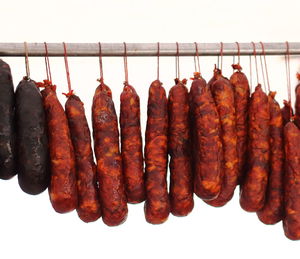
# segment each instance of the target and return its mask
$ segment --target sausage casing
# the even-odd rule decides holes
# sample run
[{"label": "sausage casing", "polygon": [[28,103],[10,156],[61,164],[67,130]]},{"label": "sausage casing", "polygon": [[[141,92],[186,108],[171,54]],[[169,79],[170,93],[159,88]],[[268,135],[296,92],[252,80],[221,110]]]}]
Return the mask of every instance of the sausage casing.
[{"label": "sausage casing", "polygon": [[127,199],[129,203],[139,203],[145,200],[144,170],[143,169],[143,158],[142,141],[140,119],[140,100],[134,88],[130,85],[126,84],[120,97],[120,117],[121,139],[121,149],[123,169],[125,188]]},{"label": "sausage casing", "polygon": [[102,82],[97,88],[94,95],[92,109],[93,134],[94,138],[94,146],[97,162],[97,172],[99,184],[100,197],[102,209],[102,218],[104,223],[110,226],[115,226],[121,224],[126,220],[128,211],[122,169],[122,161],[119,146],[119,139],[118,122],[110,88]]},{"label": "sausage casing", "polygon": [[42,97],[40,92],[34,81],[23,79],[17,87],[15,95],[15,109],[17,134],[18,170],[18,179],[21,189],[26,193],[35,195],[41,193],[48,187],[50,178],[49,157],[48,147],[47,128],[45,115]]},{"label": "sausage casing", "polygon": [[184,83],[179,82],[170,89],[168,101],[168,120],[169,124],[168,135],[168,151],[171,157],[169,166],[170,168],[170,208],[173,215],[180,216],[185,216],[191,212],[194,206],[192,182],[191,160],[190,139],[189,116],[189,102],[188,91]]},{"label": "sausage casing", "polygon": [[298,127],[299,129],[300,127],[300,83],[296,86],[295,91],[295,115],[294,122]]},{"label": "sausage casing", "polygon": [[77,181],[78,203],[77,212],[80,218],[85,222],[89,222],[96,221],[101,215],[101,211],[99,199],[99,194],[96,175],[96,166],[93,159],[93,153],[91,145],[91,137],[90,132],[85,114],[84,105],[78,96],[73,94],[68,97],[68,99],[65,105],[65,109],[70,131],[71,138],[74,149],[76,165]]},{"label": "sausage casing", "polygon": [[270,131],[270,111],[268,97],[262,90],[260,85],[258,85],[251,97],[249,108],[249,140],[248,144],[249,152],[249,169],[245,176],[245,178],[241,189],[240,200],[240,204],[243,209],[250,212],[256,212],[262,209],[265,203],[266,192],[268,180],[269,168],[269,159],[270,147],[269,143]]},{"label": "sausage casing", "polygon": [[289,239],[296,240],[300,240],[300,174],[300,149],[298,143],[300,143],[300,131],[293,122],[288,122],[284,128],[284,140],[286,164],[286,169],[284,179],[284,212],[283,225],[285,234]]},{"label": "sausage casing", "polygon": [[266,224],[274,224],[282,220],[283,214],[283,190],[284,160],[283,130],[283,121],[281,112],[279,104],[274,99],[276,92],[270,92],[268,96],[269,100],[270,110],[270,170],[268,180],[268,185],[267,189],[266,200],[263,208],[256,213],[261,221]]},{"label": "sausage casing", "polygon": [[64,110],[56,95],[55,87],[45,83],[45,89],[41,91],[47,121],[49,145],[50,157],[51,177],[49,191],[50,198],[52,205],[56,212],[61,213],[69,212],[77,208],[77,198],[76,175],[74,151],[72,145],[68,123]]},{"label": "sausage casing", "polygon": [[283,101],[284,105],[281,109],[282,116],[283,120],[283,126],[284,126],[290,121],[291,117],[295,116],[294,115],[293,108],[292,110],[291,103],[288,101],[285,100]]},{"label": "sausage casing", "polygon": [[16,152],[15,129],[14,110],[15,98],[14,89],[11,72],[9,65],[0,58],[0,178],[5,180],[9,179],[14,176],[17,172],[16,167]]},{"label": "sausage casing", "polygon": [[145,143],[145,162],[146,166],[145,170],[146,176],[146,191],[145,214],[147,222],[154,224],[159,224],[166,221],[170,212],[170,207],[166,180],[167,172],[168,155],[167,151],[168,121],[168,114],[166,93],[160,81],[156,80],[151,85],[149,89],[147,120]]}]

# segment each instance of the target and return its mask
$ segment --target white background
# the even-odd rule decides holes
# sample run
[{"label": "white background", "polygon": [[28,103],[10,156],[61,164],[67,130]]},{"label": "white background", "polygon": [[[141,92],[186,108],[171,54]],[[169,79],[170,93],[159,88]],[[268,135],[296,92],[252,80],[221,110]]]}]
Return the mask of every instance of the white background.
[{"label": "white background", "polygon": [[[223,208],[212,208],[195,197],[195,208],[189,216],[180,219],[171,215],[165,224],[156,226],[145,223],[142,204],[129,206],[129,217],[123,225],[116,227],[106,227],[101,219],[94,223],[85,224],[80,220],[75,212],[63,215],[55,213],[50,204],[47,191],[37,196],[31,196],[21,192],[16,177],[9,181],[0,181],[0,258],[87,258],[91,257],[108,258],[244,258],[299,258],[300,251],[299,243],[288,240],[284,235],[281,222],[274,226],[266,226],[259,221],[256,214],[244,212],[239,206],[237,189],[233,200]],[[173,0],[149,1],[143,0],[119,1],[75,1],[33,1],[0,0],[0,42],[63,42],[158,42],[202,42],[299,41],[299,0],[273,1],[269,0],[235,1],[195,1],[189,0],[181,1]],[[69,58],[69,62],[72,85],[85,104],[87,116],[90,122],[90,109],[92,97],[97,84],[96,80],[99,76],[98,58]],[[150,84],[156,77],[156,60],[153,56],[141,58],[129,58],[129,82],[135,87],[141,98],[142,123],[144,132],[146,117],[147,92]],[[112,89],[117,112],[119,110],[119,97],[122,90],[124,75],[122,58],[104,58],[104,73],[105,81]],[[277,98],[281,105],[283,100],[287,98],[284,58],[267,57],[271,89],[279,92]],[[60,94],[67,91],[67,86],[63,58],[50,58],[53,80],[58,86],[58,94],[63,105],[66,99]],[[161,58],[161,80],[168,91],[173,84],[175,73],[174,58]],[[15,87],[25,73],[24,58],[3,58],[11,65]],[[30,58],[31,77],[37,82],[45,78],[44,58]],[[181,76],[188,78],[194,73],[193,57],[180,58]],[[211,76],[216,57],[200,57],[203,76],[208,80]],[[299,63],[299,58],[293,58],[291,66],[292,86],[296,84],[295,76]],[[232,57],[224,57],[224,74],[229,77],[231,72]],[[240,59],[245,72],[249,76],[249,57]]]}]

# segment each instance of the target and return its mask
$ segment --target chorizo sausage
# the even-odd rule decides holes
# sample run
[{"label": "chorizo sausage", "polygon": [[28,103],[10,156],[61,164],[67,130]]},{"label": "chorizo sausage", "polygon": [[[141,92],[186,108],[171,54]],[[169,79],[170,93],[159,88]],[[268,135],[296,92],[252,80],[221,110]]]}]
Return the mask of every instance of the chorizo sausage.
[{"label": "chorizo sausage", "polygon": [[119,149],[119,139],[118,122],[112,97],[112,93],[109,87],[102,82],[97,88],[94,95],[92,109],[93,134],[94,138],[95,151],[97,162],[97,172],[99,184],[100,197],[102,209],[102,216],[103,222],[109,226],[115,226],[123,223],[126,219],[128,211],[122,169],[122,164],[121,155]]},{"label": "chorizo sausage", "polygon": [[24,192],[34,195],[41,193],[48,187],[50,179],[48,143],[46,121],[42,97],[40,92],[34,81],[25,79],[23,79],[16,88],[15,99],[15,108],[17,137],[17,154],[18,179],[19,185]]},{"label": "chorizo sausage", "polygon": [[170,208],[173,215],[178,216],[186,216],[191,212],[194,206],[192,182],[191,161],[190,139],[189,116],[189,104],[188,91],[185,85],[185,81],[179,82],[169,90],[168,104],[168,121],[169,123],[168,128],[168,151],[171,157],[169,166],[170,168]]},{"label": "chorizo sausage", "polygon": [[300,132],[298,128],[293,122],[288,122],[284,128],[284,144],[285,148],[286,168],[284,179],[284,211],[283,226],[285,234],[289,239],[296,240],[300,239],[300,179],[300,150],[299,145],[295,145],[295,143],[300,143]]},{"label": "chorizo sausage", "polygon": [[243,209],[250,212],[256,212],[262,209],[265,203],[266,190],[268,181],[269,167],[269,158],[270,148],[269,143],[270,129],[269,125],[270,121],[270,109],[267,95],[262,91],[260,83],[255,89],[255,92],[252,94],[249,106],[249,140],[248,144],[249,152],[249,168],[241,189],[240,200],[240,204]]},{"label": "chorizo sausage", "polygon": [[285,126],[290,120],[290,118],[294,116],[294,114],[293,110],[291,106],[291,103],[288,101],[285,100],[283,101],[284,105],[281,109],[282,116],[283,120],[283,126]]},{"label": "chorizo sausage", "polygon": [[159,80],[155,80],[151,85],[149,90],[146,131],[145,144],[145,162],[146,166],[145,170],[146,176],[146,190],[145,217],[148,223],[159,224],[165,222],[169,216],[170,208],[166,179],[167,173],[168,156],[167,149],[168,121],[167,99],[165,90]]},{"label": "chorizo sausage", "polygon": [[143,158],[142,141],[140,119],[140,100],[135,90],[131,85],[125,84],[123,91],[120,97],[120,117],[121,139],[121,149],[123,169],[125,188],[127,199],[129,203],[139,203],[145,200],[144,170],[143,169]]},{"label": "chorizo sausage", "polygon": [[263,223],[268,224],[274,224],[282,220],[283,214],[283,188],[284,162],[283,129],[283,123],[282,116],[279,104],[276,102],[275,98],[276,92],[270,92],[268,96],[269,100],[270,112],[270,168],[266,198],[264,206],[261,210],[257,212],[258,217]]},{"label": "chorizo sausage", "polygon": [[216,64],[215,66],[213,76],[207,84],[209,88],[213,85],[213,83],[219,79],[221,77],[223,77],[222,72],[221,70],[216,67]]},{"label": "chorizo sausage", "polygon": [[[294,122],[298,127],[299,129],[300,127],[300,83],[296,86],[295,91],[295,99],[296,97],[295,106],[295,115]],[[298,76],[300,74],[297,74],[297,78]],[[299,79],[300,81],[300,78]]]},{"label": "chorizo sausage", "polygon": [[236,114],[236,121],[237,143],[238,167],[238,183],[241,183],[245,169],[245,165],[247,152],[247,146],[248,124],[248,109],[250,93],[250,89],[247,77],[242,71],[241,73],[242,67],[238,64],[232,66],[238,71],[234,72],[230,78],[230,82],[233,87],[234,91],[235,106]]},{"label": "chorizo sausage", "polygon": [[76,173],[74,152],[67,120],[64,110],[57,97],[56,92],[56,86],[45,80],[43,84],[38,85],[46,87],[41,92],[43,99],[43,103],[47,122],[49,145],[50,156],[51,178],[49,188],[50,199],[53,207],[56,212],[61,213],[69,212],[77,208],[77,204],[78,200],[77,196],[76,177]]},{"label": "chorizo sausage", "polygon": [[194,80],[191,87],[190,93],[190,97],[192,100],[192,112],[193,126],[195,134],[192,140],[194,144],[194,191],[196,195],[204,200],[211,200],[216,198],[220,193],[222,182],[222,171],[223,151],[220,137],[221,127],[218,112],[210,91],[204,79],[196,79],[198,82]]},{"label": "chorizo sausage", "polygon": [[96,173],[96,166],[93,159],[93,153],[91,145],[91,137],[90,132],[85,114],[84,105],[78,96],[71,94],[72,95],[67,95],[68,99],[65,104],[65,110],[68,121],[72,143],[74,148],[77,176],[77,182],[78,202],[77,213],[81,220],[88,222],[96,221],[101,215],[100,203],[98,196],[99,193],[97,184]]},{"label": "chorizo sausage", "polygon": [[237,144],[236,123],[235,110],[234,93],[233,88],[229,81],[220,74],[218,70],[214,72],[217,79],[210,87],[217,109],[220,118],[221,130],[221,138],[223,149],[223,174],[222,185],[220,193],[217,198],[206,202],[213,206],[219,207],[225,205],[232,198],[237,184],[238,174],[238,167]]},{"label": "chorizo sausage", "polygon": [[15,137],[14,112],[14,106],[15,100],[14,89],[11,72],[9,65],[0,58],[0,179],[6,180],[12,178],[17,173],[16,166],[16,147],[15,143],[16,135]]}]

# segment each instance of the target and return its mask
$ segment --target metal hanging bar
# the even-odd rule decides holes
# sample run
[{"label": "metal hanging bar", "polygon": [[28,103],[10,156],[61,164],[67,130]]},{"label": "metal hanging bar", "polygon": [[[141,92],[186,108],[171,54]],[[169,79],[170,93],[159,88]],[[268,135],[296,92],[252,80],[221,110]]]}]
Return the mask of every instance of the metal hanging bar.
[{"label": "metal hanging bar", "polygon": [[[99,52],[98,43],[67,43],[68,49],[68,56],[86,57],[89,56],[99,56]],[[157,56],[157,43],[126,43],[127,47],[127,56]],[[0,43],[0,56],[25,56],[24,43]],[[124,56],[124,50],[123,43],[101,43],[102,51],[102,56]],[[199,55],[204,56],[218,56],[220,53],[220,43],[197,43],[198,47]],[[264,45],[266,55],[282,55],[286,54],[286,42],[271,43],[265,42]],[[29,56],[45,56],[45,50],[44,43],[27,43]],[[196,51],[195,48],[195,43],[179,43],[179,56],[194,56]],[[160,43],[160,56],[176,56],[176,43]],[[63,43],[47,43],[48,49],[48,56],[64,56]],[[224,43],[223,51],[223,55],[231,56],[237,54],[237,47],[236,43]],[[240,43],[240,55],[253,55],[253,46],[249,43]],[[290,55],[300,55],[300,42],[289,42],[290,50]],[[257,55],[262,54],[261,44],[257,43]]]}]

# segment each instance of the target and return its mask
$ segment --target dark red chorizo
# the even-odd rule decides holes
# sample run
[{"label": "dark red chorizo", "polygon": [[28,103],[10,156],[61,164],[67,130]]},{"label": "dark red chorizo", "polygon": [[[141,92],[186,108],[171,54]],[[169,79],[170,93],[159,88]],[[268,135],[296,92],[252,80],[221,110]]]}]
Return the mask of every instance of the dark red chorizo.
[{"label": "dark red chorizo", "polygon": [[188,91],[184,83],[180,81],[170,89],[168,100],[168,120],[169,124],[168,135],[168,151],[171,157],[169,166],[170,168],[170,206],[172,214],[176,216],[185,216],[191,212],[194,206],[193,195],[191,164],[190,136],[189,119],[189,104]]},{"label": "dark red chorizo", "polygon": [[16,166],[16,142],[15,129],[14,110],[15,98],[13,82],[11,72],[9,65],[0,58],[0,179],[6,180],[12,178],[17,173]]},{"label": "dark red chorizo", "polygon": [[100,204],[98,196],[98,191],[96,175],[96,166],[94,162],[92,149],[90,132],[85,114],[84,106],[79,97],[73,94],[67,97],[69,98],[65,104],[65,109],[70,131],[73,147],[74,147],[76,164],[77,178],[78,203],[77,212],[80,218],[85,222],[91,222],[97,220],[101,215]]},{"label": "dark red chorizo", "polygon": [[283,191],[284,161],[283,129],[283,121],[281,112],[279,104],[276,102],[275,97],[276,92],[270,92],[268,96],[269,100],[270,110],[270,170],[268,180],[268,185],[267,189],[266,200],[263,208],[256,213],[261,221],[266,224],[274,224],[282,220],[283,214]]},{"label": "dark red chorizo", "polygon": [[119,139],[118,122],[112,97],[112,92],[108,86],[101,82],[97,88],[94,95],[92,109],[92,113],[93,131],[95,151],[97,162],[97,172],[99,184],[100,196],[102,211],[102,218],[105,224],[111,226],[115,226],[121,224],[126,220],[128,211],[122,169],[122,161],[119,149]]},{"label": "dark red chorizo", "polygon": [[250,94],[250,89],[247,77],[241,70],[241,66],[238,64],[232,67],[238,71],[234,72],[230,78],[230,82],[233,87],[234,91],[236,116],[236,121],[237,143],[238,167],[238,181],[239,183],[243,180],[244,171],[246,170],[245,165],[247,153],[247,147],[248,125],[248,109]]},{"label": "dark red chorizo", "polygon": [[294,112],[292,106],[291,108],[291,103],[288,101],[284,100],[283,102],[284,106],[281,109],[282,116],[283,120],[283,126],[285,126],[290,120],[290,118],[294,116]]},{"label": "dark red chorizo", "polygon": [[220,118],[221,130],[221,138],[223,149],[223,175],[221,191],[217,198],[213,200],[206,202],[213,206],[219,207],[225,205],[232,197],[237,184],[238,174],[238,167],[237,144],[236,123],[235,106],[234,95],[234,91],[232,86],[228,80],[222,76],[218,70],[216,70],[215,73],[216,80],[210,87],[217,109]]},{"label": "dark red chorizo", "polygon": [[154,224],[159,224],[165,222],[169,216],[170,208],[166,177],[167,173],[168,154],[167,152],[168,118],[168,114],[166,93],[160,81],[156,80],[151,85],[149,89],[147,120],[145,143],[145,162],[146,166],[145,170],[146,176],[146,191],[145,214],[147,222]]},{"label": "dark red chorizo", "polygon": [[248,171],[245,176],[243,184],[241,188],[240,200],[240,204],[243,209],[250,212],[256,212],[262,209],[265,203],[266,192],[268,180],[269,168],[269,159],[270,147],[269,143],[270,131],[270,110],[268,97],[262,90],[261,85],[259,85],[255,88],[255,92],[252,94],[249,106],[249,139],[248,143],[249,155]]},{"label": "dark red chorizo", "polygon": [[298,128],[293,122],[289,122],[285,125],[284,130],[285,161],[285,165],[284,188],[284,212],[283,225],[285,234],[289,239],[294,240],[300,240],[300,175],[300,146],[296,144],[300,142],[300,132]]},{"label": "dark red chorizo", "polygon": [[[295,91],[295,99],[296,97],[295,104],[295,115],[294,122],[298,127],[299,129],[300,127],[300,83],[296,86]],[[297,76],[299,75],[298,73]],[[299,79],[300,81],[300,78]]]},{"label": "dark red chorizo", "polygon": [[145,200],[144,170],[143,169],[143,158],[142,141],[140,119],[140,100],[134,88],[130,85],[126,84],[120,97],[120,118],[121,140],[121,149],[123,169],[124,178],[126,195],[129,203],[139,203]]},{"label": "dark red chorizo", "polygon": [[220,193],[222,182],[222,169],[223,153],[222,144],[220,138],[220,131],[221,133],[220,122],[218,112],[210,91],[204,79],[199,78],[193,81],[190,92],[190,100],[192,112],[192,126],[195,131],[192,141],[193,141],[194,155],[194,190],[195,194],[204,200],[211,200],[216,198]]},{"label": "dark red chorizo", "polygon": [[41,91],[47,121],[49,145],[50,156],[51,178],[49,189],[50,200],[55,211],[62,213],[69,212],[77,208],[78,201],[77,197],[76,176],[75,161],[74,152],[67,120],[64,110],[56,95],[55,86],[46,81],[44,85],[45,89]]},{"label": "dark red chorizo", "polygon": [[213,76],[209,81],[207,84],[209,88],[212,86],[215,81],[217,81],[220,77],[224,77],[222,75],[222,71],[216,67],[216,64],[215,66]]}]

